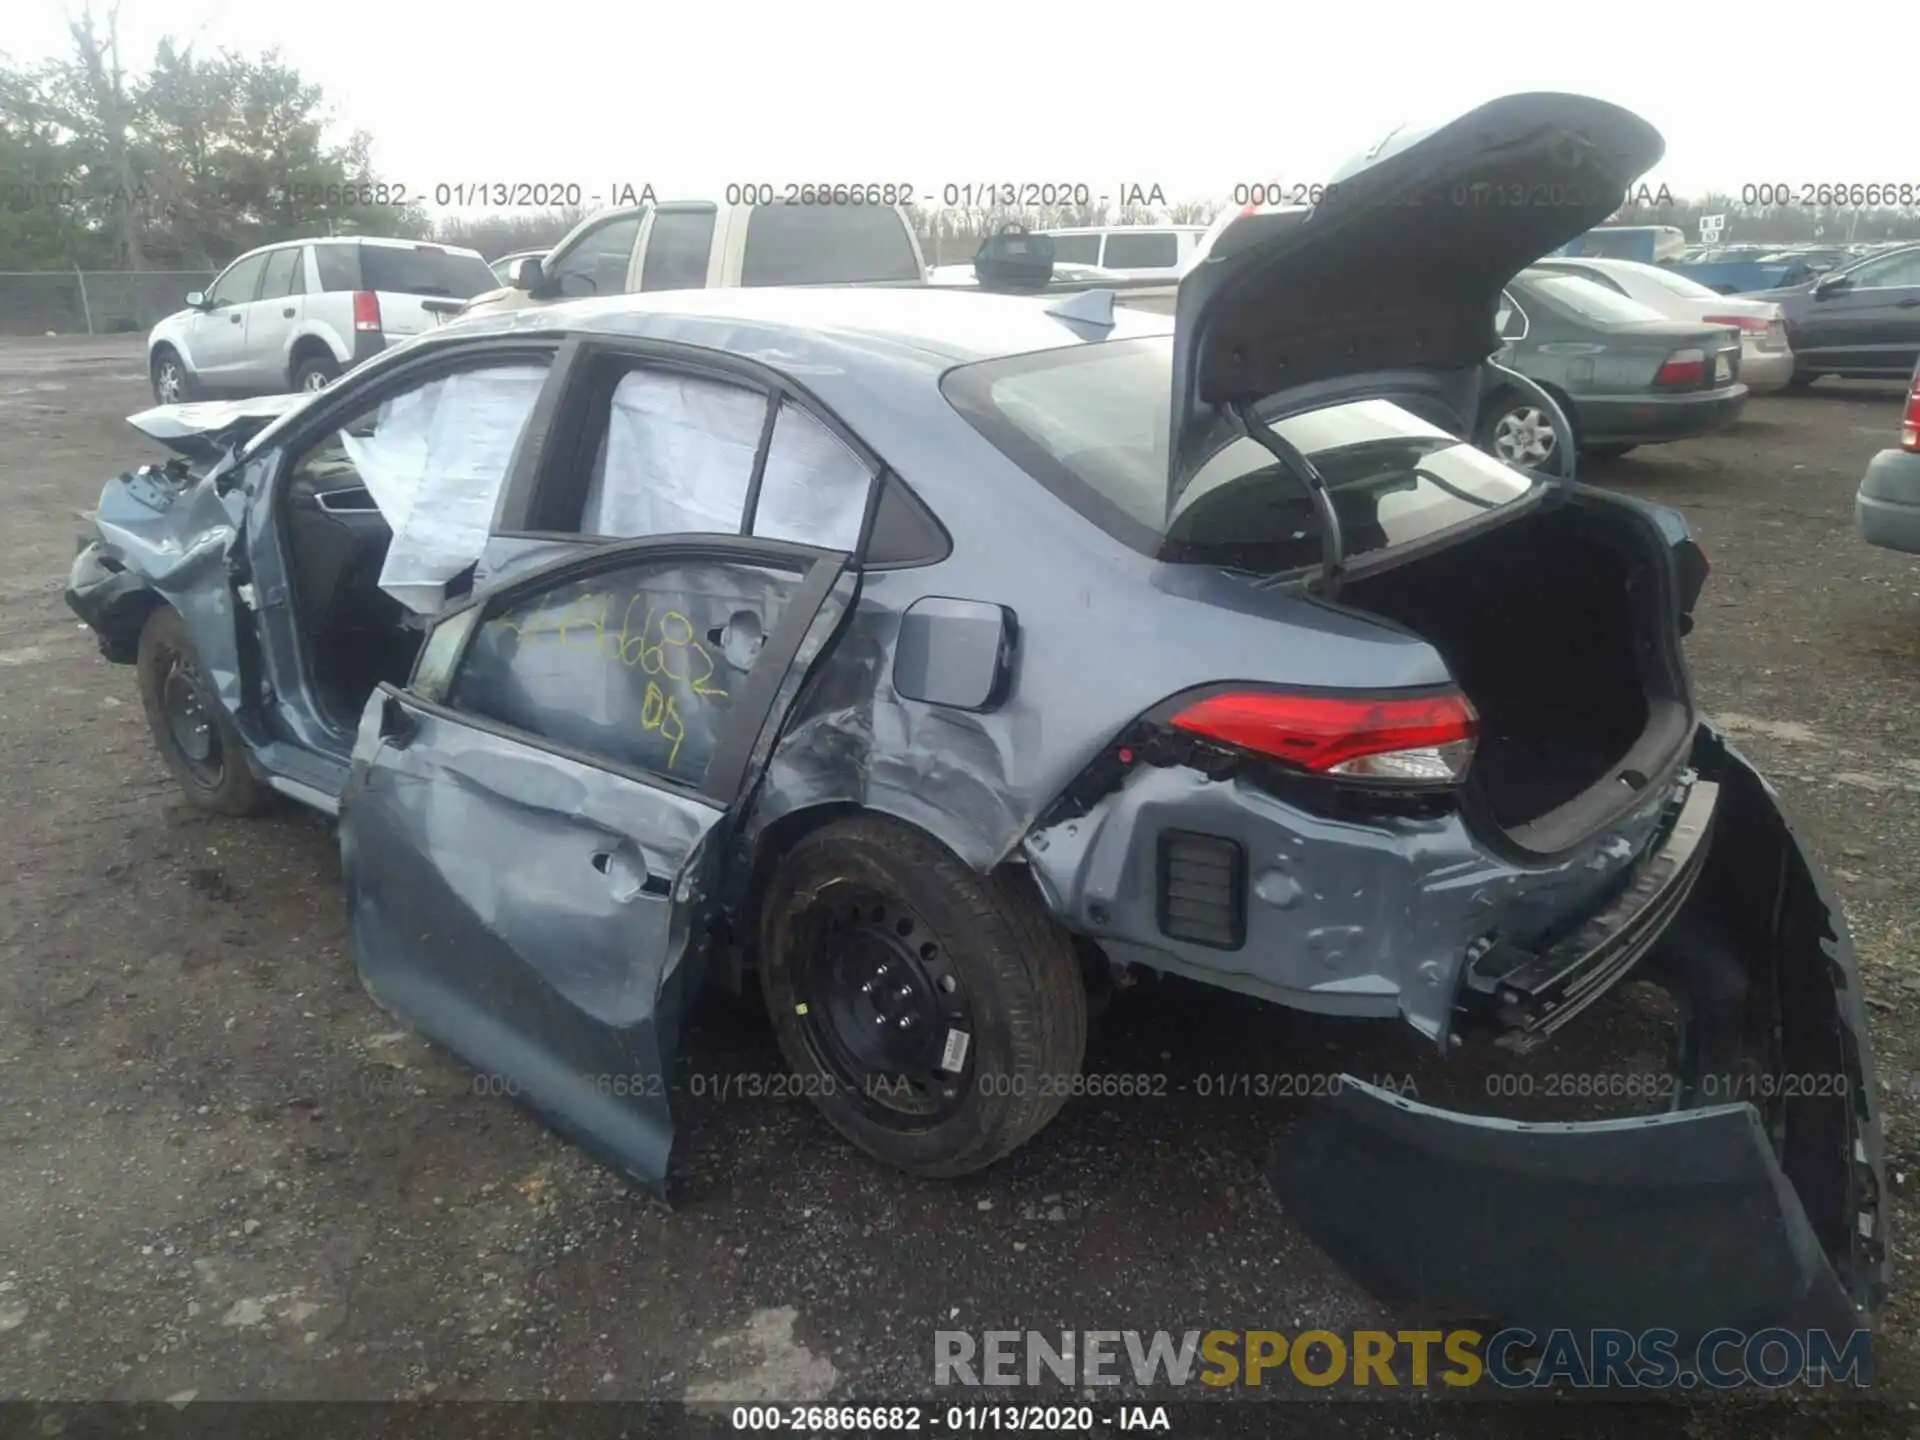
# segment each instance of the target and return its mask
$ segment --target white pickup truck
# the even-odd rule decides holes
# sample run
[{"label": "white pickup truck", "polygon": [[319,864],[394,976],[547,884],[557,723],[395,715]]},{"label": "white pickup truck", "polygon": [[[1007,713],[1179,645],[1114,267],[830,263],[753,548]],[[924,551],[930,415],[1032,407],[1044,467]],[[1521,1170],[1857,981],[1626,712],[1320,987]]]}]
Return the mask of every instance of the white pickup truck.
[{"label": "white pickup truck", "polygon": [[905,209],[883,205],[717,205],[711,202],[671,201],[611,210],[584,220],[543,257],[521,257],[508,273],[508,286],[473,297],[461,315],[492,313],[567,299],[651,290],[806,284],[890,283],[915,284],[925,281],[926,264]]}]

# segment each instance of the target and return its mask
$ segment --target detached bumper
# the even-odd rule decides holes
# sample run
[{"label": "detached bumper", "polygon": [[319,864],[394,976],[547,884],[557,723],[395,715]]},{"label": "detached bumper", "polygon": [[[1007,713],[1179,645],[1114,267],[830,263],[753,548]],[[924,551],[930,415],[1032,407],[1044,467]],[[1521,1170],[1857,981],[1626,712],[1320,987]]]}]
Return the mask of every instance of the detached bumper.
[{"label": "detached bumper", "polygon": [[[1694,1339],[1719,1326],[1860,1329],[1883,1299],[1888,1277],[1882,1143],[1855,956],[1840,911],[1765,784],[1744,758],[1708,730],[1694,759],[1719,788],[1719,809],[1698,883],[1655,955],[1702,1019],[1694,1035],[1718,1081],[1680,1080],[1685,1105],[1665,1114],[1596,1122],[1527,1123],[1448,1112],[1347,1079],[1285,1136],[1272,1171],[1278,1193],[1299,1225],[1376,1294],[1422,1311],[1535,1329],[1669,1328]],[[1758,1072],[1726,1064],[1734,1032],[1755,1025],[1762,1034],[1779,1027],[1772,1067]]]},{"label": "detached bumper", "polygon": [[1920,454],[1889,448],[1879,452],[1871,459],[1856,498],[1856,522],[1863,537],[1869,544],[1907,553],[1920,554]]},{"label": "detached bumper", "polygon": [[1712,391],[1670,396],[1649,394],[1626,397],[1575,397],[1576,424],[1582,444],[1641,444],[1687,438],[1714,432],[1737,421],[1747,402],[1750,389],[1741,382]]}]

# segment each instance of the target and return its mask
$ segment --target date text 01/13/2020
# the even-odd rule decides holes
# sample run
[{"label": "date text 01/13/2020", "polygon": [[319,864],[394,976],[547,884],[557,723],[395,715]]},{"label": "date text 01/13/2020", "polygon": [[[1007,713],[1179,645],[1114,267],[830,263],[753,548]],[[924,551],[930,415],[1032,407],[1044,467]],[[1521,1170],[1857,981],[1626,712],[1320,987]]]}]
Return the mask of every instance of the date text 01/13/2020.
[{"label": "date text 01/13/2020", "polygon": [[732,1432],[817,1433],[857,1434],[925,1431],[1089,1434],[1102,1430],[1167,1432],[1173,1428],[1164,1405],[1123,1405],[1110,1412],[1087,1405],[967,1405],[940,1407],[913,1405],[735,1405],[729,1417]]}]

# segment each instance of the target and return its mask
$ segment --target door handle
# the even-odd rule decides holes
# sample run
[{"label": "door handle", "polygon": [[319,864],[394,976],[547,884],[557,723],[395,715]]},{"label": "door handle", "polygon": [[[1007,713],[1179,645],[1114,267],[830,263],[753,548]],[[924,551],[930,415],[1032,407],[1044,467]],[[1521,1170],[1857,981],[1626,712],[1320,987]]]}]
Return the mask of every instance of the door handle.
[{"label": "door handle", "polygon": [[237,325],[242,322],[242,316],[238,313],[233,313],[229,319],[229,323]]},{"label": "door handle", "polygon": [[653,874],[631,858],[618,857],[615,851],[602,850],[591,853],[590,863],[596,871],[615,881],[615,898],[622,900],[630,899],[637,893],[663,897],[671,893],[671,882],[669,877]]},{"label": "door handle", "polygon": [[286,307],[281,311],[283,318],[293,318],[295,315],[295,309],[291,307]]},{"label": "door handle", "polygon": [[1920,296],[1907,296],[1896,302],[1898,308],[1912,308],[1920,305]]}]

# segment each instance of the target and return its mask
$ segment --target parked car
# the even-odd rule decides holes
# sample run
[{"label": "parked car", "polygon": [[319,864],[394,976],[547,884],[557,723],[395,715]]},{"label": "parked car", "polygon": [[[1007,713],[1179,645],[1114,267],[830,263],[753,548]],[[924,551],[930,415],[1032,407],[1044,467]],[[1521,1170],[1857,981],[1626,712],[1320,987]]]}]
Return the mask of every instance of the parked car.
[{"label": "parked car", "polygon": [[319,237],[258,248],[239,257],[205,291],[187,294],[185,308],[161,320],[148,337],[149,373],[155,401],[165,404],[216,396],[317,390],[398,339],[437,326],[436,308],[448,314],[493,284],[492,274],[478,252],[460,247],[369,237]]},{"label": "parked car", "polygon": [[1826,375],[1854,378],[1905,378],[1920,361],[1920,244],[1872,256],[1791,286],[1754,293],[1746,298],[1780,304],[1796,364],[1790,384],[1801,388]]},{"label": "parked car", "polygon": [[505,286],[511,285],[513,275],[517,273],[520,261],[531,259],[541,259],[549,252],[544,249],[529,249],[510,253],[501,257],[490,263],[490,268],[499,284]]},{"label": "parked car", "polygon": [[[1597,457],[1618,456],[1640,445],[1710,433],[1736,421],[1749,396],[1740,380],[1741,344],[1737,331],[1700,321],[1678,321],[1585,278],[1537,265],[1516,275],[1501,295],[1495,322],[1502,344],[1499,360],[1547,388],[1568,412],[1580,452]],[[1540,470],[1556,463],[1557,435],[1536,398],[1506,386],[1495,386],[1480,409],[1479,441],[1502,458]]]},{"label": "parked car", "polygon": [[1870,460],[1856,499],[1856,522],[1864,538],[1873,545],[1920,555],[1920,363],[1916,365],[1905,404],[1898,446],[1880,451]]},{"label": "parked car", "polygon": [[[665,1186],[681,1015],[701,978],[754,979],[800,1089],[853,1144],[908,1172],[975,1172],[1032,1137],[1075,1090],[1090,991],[1122,971],[1175,974],[1311,1012],[1403,1022],[1443,1054],[1534,1052],[1623,980],[1659,981],[1680,997],[1679,1067],[1655,1114],[1543,1126],[1439,1110],[1345,1076],[1280,1145],[1273,1180],[1305,1230],[1420,1309],[1542,1323],[1571,1309],[1673,1326],[1854,1325],[1885,1289],[1887,1189],[1856,961],[1839,908],[1755,770],[1698,712],[1680,641],[1707,571],[1680,513],[1568,480],[1523,471],[1469,444],[1478,397],[1493,383],[1552,398],[1488,358],[1501,279],[1598,220],[1662,149],[1647,123],[1600,100],[1530,93],[1376,146],[1311,213],[1243,216],[1182,282],[1177,320],[1114,308],[1110,291],[1014,298],[925,287],[679,290],[477,318],[412,341],[311,398],[135,417],[197,455],[109,481],[67,594],[110,658],[132,664],[157,747],[196,806],[243,815],[279,791],[338,815],[354,960],[374,997],[629,1176]],[[1410,230],[1407,205],[1479,183],[1527,192],[1558,175],[1573,152],[1591,181],[1589,203],[1505,212],[1436,205]],[[1826,1075],[1807,1105],[1781,1076]]]},{"label": "parked car", "polygon": [[1097,267],[1105,271],[1135,278],[1176,279],[1192,262],[1207,231],[1206,225],[1166,225],[1071,227],[1043,231],[1055,241],[1055,257],[1060,263]]},{"label": "parked car", "polygon": [[1847,248],[1842,246],[1788,248],[1770,252],[1763,258],[1774,263],[1800,262],[1804,264],[1817,275],[1845,264],[1851,257]]},{"label": "parked car", "polygon": [[520,256],[505,285],[474,297],[461,315],[496,313],[565,299],[671,289],[870,282],[920,283],[927,269],[905,207],[800,204],[722,205],[701,201],[673,201],[610,210],[586,219],[542,257]]},{"label": "parked car", "polygon": [[1792,376],[1793,358],[1779,305],[1719,294],[1664,267],[1625,260],[1550,257],[1537,262],[1536,269],[1579,276],[1641,304],[1671,319],[1735,328],[1741,339],[1740,381],[1753,393],[1766,393],[1782,388]]},{"label": "parked car", "polygon": [[1721,295],[1748,294],[1797,284],[1817,273],[1810,265],[1798,259],[1776,260],[1754,247],[1744,247],[1742,258],[1710,253],[1700,260],[1670,262],[1667,268]]}]

